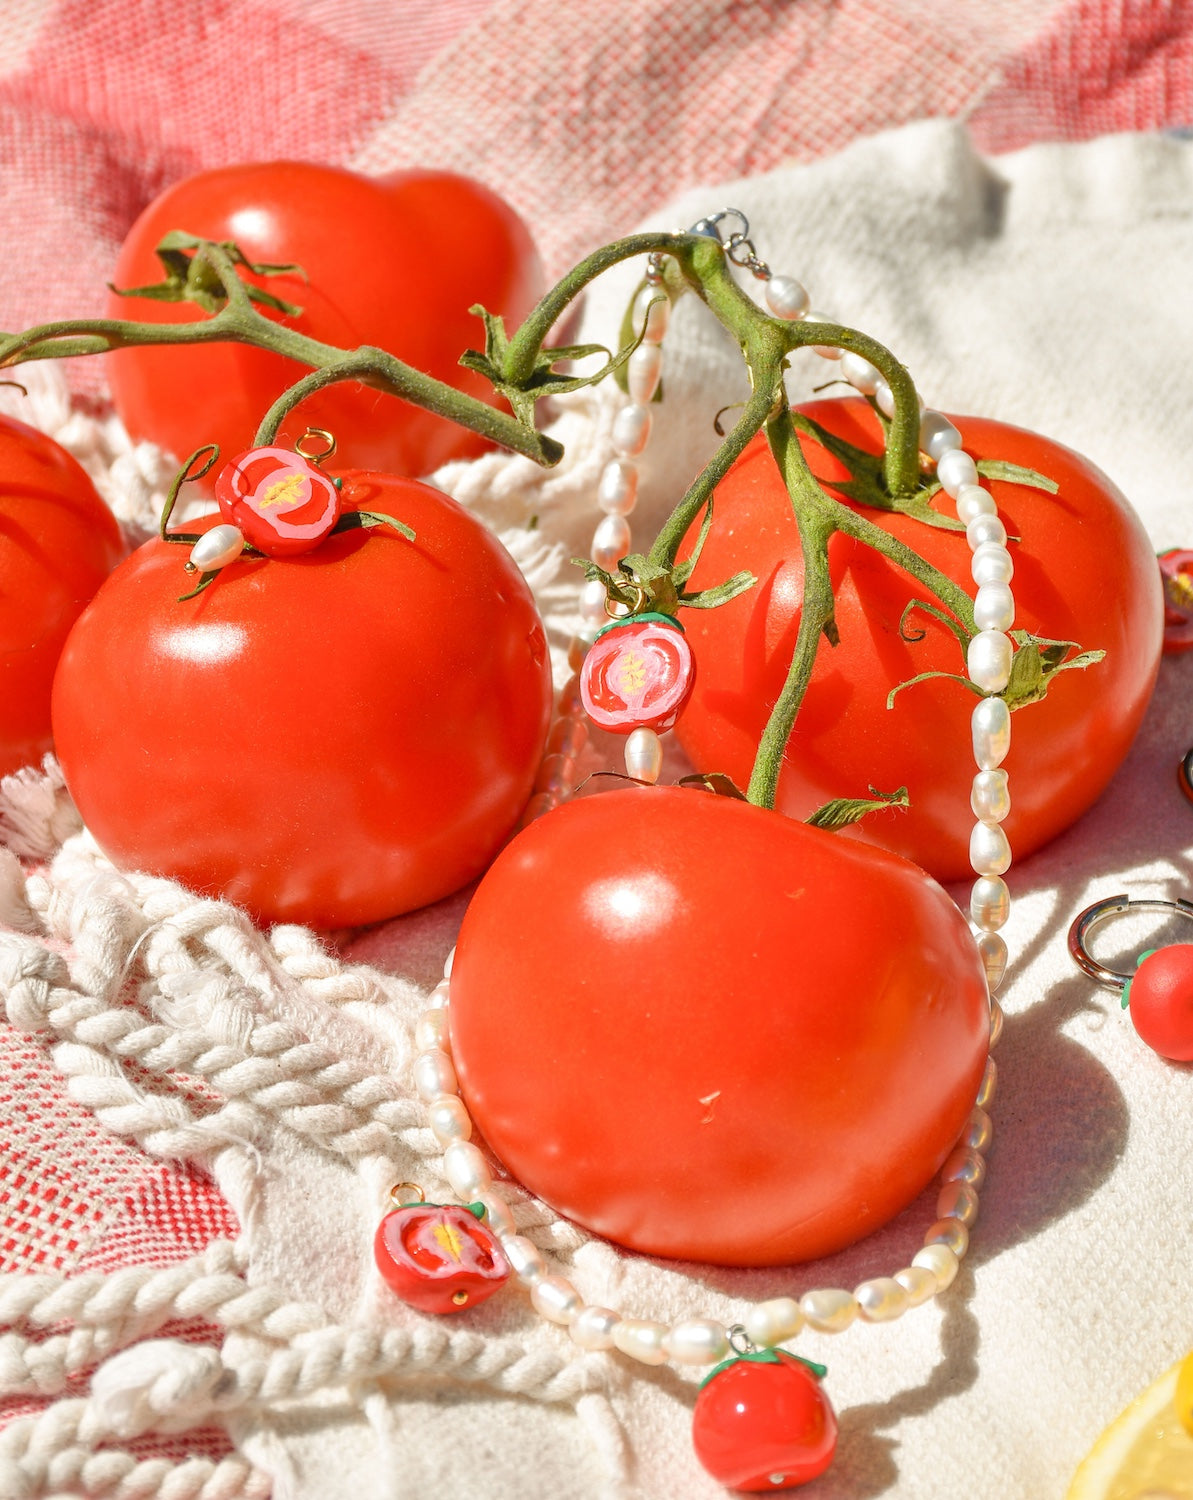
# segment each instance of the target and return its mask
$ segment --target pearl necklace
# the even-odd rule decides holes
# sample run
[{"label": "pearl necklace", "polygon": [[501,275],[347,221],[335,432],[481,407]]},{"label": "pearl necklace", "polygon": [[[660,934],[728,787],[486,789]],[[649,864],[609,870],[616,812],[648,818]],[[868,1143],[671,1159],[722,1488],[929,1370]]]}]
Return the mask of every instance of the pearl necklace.
[{"label": "pearl necklace", "polygon": [[[525,1284],[537,1314],[566,1328],[575,1344],[590,1350],[614,1349],[644,1364],[714,1365],[736,1348],[770,1348],[794,1338],[803,1328],[838,1334],[855,1322],[888,1322],[946,1289],[955,1278],[976,1218],[993,1126],[988,1111],[996,1090],[997,1067],[990,1057],[970,1117],[941,1172],[935,1219],[909,1265],[848,1288],[820,1288],[750,1304],[733,1326],[699,1315],[668,1324],[585,1303],[573,1283],[555,1271],[533,1241],[517,1233],[512,1210],[495,1186],[487,1159],[470,1138],[474,1127],[460,1093],[449,1049],[450,953],[440,982],[416,1027],[415,1084],[443,1153],[444,1176],[462,1200],[480,1202],[516,1276]],[[970,860],[977,878],[971,891],[970,918],[990,989],[990,1047],[1001,1034],[1003,1013],[994,996],[1006,971],[1007,947],[999,932],[1009,917],[1010,894],[1003,878],[1012,856],[1002,823],[1009,811],[1007,773],[1000,768],[1010,745],[1010,715],[1001,693],[1008,684],[1013,653],[1013,567],[1005,529],[955,426],[939,411],[921,410],[920,448],[936,465],[937,479],[955,504],[972,552],[976,633],[967,650],[968,678],[985,693],[970,718],[976,771],[972,782]],[[636,502],[639,458],[650,440],[650,405],[660,378],[670,304],[653,290],[660,277],[654,264],[638,310],[645,319],[644,341],[627,362],[630,402],[618,413],[611,432],[615,457],[604,466],[597,499],[604,514],[593,537],[592,559],[611,572],[630,549],[629,516]],[[575,674],[563,688],[524,825],[565,800],[574,764],[589,734]],[[765,283],[766,308],[777,318],[832,321],[810,310],[808,292],[795,278],[775,274],[755,254],[744,215],[728,209],[696,226],[696,231],[717,234],[716,223],[735,216],[743,226],[725,245],[729,258]],[[854,353],[813,345],[819,356],[838,362],[842,377],[890,417],[894,408],[889,386],[875,367]],[[625,761],[628,774],[653,783],[661,772],[662,746],[653,730],[636,728],[627,738]],[[590,634],[606,620],[604,585],[597,581],[582,588],[579,609]],[[581,635],[570,644],[569,663],[577,672],[589,642]]]}]

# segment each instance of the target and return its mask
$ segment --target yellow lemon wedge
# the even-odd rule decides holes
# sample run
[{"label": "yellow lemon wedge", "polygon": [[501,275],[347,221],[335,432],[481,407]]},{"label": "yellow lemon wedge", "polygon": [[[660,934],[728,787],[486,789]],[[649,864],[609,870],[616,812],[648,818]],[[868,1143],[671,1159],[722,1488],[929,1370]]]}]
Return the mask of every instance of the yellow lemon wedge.
[{"label": "yellow lemon wedge", "polygon": [[1193,1500],[1193,1353],[1158,1377],[1105,1429],[1075,1473],[1065,1500]]}]

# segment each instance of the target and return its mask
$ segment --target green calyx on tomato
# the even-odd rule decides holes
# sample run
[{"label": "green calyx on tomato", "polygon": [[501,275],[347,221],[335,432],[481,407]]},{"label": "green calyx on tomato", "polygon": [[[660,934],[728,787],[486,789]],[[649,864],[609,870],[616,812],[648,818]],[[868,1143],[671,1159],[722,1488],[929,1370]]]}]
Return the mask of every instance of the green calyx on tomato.
[{"label": "green calyx on tomato", "polygon": [[[784,1362],[774,1348],[763,1348],[734,1354],[714,1366],[702,1380],[698,1389],[702,1389],[719,1374],[741,1362],[780,1364]],[[784,1350],[788,1359],[797,1361],[806,1368],[819,1380],[823,1380],[828,1374],[827,1366]]]}]

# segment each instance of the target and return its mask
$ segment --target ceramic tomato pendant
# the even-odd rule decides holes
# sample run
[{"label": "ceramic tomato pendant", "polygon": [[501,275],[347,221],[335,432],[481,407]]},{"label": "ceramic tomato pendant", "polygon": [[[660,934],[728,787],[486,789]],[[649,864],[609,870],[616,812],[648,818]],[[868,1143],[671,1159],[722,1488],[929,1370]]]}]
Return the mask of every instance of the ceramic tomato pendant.
[{"label": "ceramic tomato pendant", "polygon": [[1193,944],[1174,944],[1144,954],[1130,982],[1124,987],[1123,1002],[1141,1039],[1162,1057],[1179,1062],[1193,1061]]},{"label": "ceramic tomato pendant", "polygon": [[427,1313],[455,1313],[483,1302],[507,1282],[511,1269],[495,1235],[483,1222],[483,1207],[413,1203],[388,1212],[377,1228],[374,1245],[376,1263],[385,1280],[401,1299]]},{"label": "ceramic tomato pendant", "polygon": [[776,1491],[805,1483],[824,1473],[832,1461],[838,1440],[835,1414],[819,1383],[824,1370],[781,1350],[767,1350],[732,1358],[713,1370],[701,1387],[693,1412],[693,1444],[698,1458],[712,1476],[730,1489],[748,1492]]},{"label": "ceramic tomato pendant", "polygon": [[1158,559],[1164,593],[1164,651],[1177,652],[1193,648],[1193,549],[1171,549],[1160,554]]},{"label": "ceramic tomato pendant", "polygon": [[215,483],[215,495],[222,516],[239,529],[249,544],[269,557],[289,557],[313,550],[330,533],[341,512],[340,494],[332,480],[299,453],[280,447],[260,447],[244,452],[221,468]]},{"label": "ceramic tomato pendant", "polygon": [[590,718],[606,732],[627,735],[637,728],[648,728],[660,733],[670,729],[690,696],[696,676],[693,655],[679,624],[667,615],[651,613],[619,621],[603,629],[585,657],[580,676],[581,700]]}]

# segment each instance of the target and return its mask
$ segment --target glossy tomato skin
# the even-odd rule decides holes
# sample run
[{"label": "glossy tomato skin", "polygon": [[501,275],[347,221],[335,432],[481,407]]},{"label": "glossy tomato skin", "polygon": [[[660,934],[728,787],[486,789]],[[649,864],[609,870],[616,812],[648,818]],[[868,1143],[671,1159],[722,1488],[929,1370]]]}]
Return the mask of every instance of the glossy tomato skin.
[{"label": "glossy tomato skin", "polygon": [[548,724],[551,680],[545,639],[529,588],[498,541],[451,499],[425,485],[385,474],[345,473],[343,506],[393,514],[416,530],[413,544],[386,528],[340,532],[301,557],[233,562],[198,598],[177,602],[195,581],[183,571],[187,547],[153,540],[117,569],[74,627],[53,690],[55,735],[67,783],[88,827],[116,866],[171,876],[198,892],[222,895],[247,907],[260,922],[302,922],[325,928],[367,923],[435,901],[478,875],[509,832],[531,790]]},{"label": "glossy tomato skin", "polygon": [[675,787],[609,792],[565,804],[529,826],[503,851],[476,889],[462,924],[451,976],[451,1046],[462,1088],[479,1129],[513,1175],[559,1211],[615,1242],[646,1253],[733,1265],[777,1264],[822,1256],[864,1236],[909,1203],[937,1171],[968,1117],[983,1070],[989,1030],[985,977],[969,929],[951,900],[922,870],[899,858],[732,799]]},{"label": "glossy tomato skin", "polygon": [[39,761],[52,746],[50,700],[52,680],[62,646],[79,613],[126,550],[117,522],[78,463],[48,436],[14,419],[0,416],[0,776]]},{"label": "glossy tomato skin", "polygon": [[1173,944],[1153,951],[1142,959],[1131,981],[1129,992],[1129,1014],[1137,1032],[1143,1041],[1161,1056],[1176,1062],[1193,1062],[1193,944]]},{"label": "glossy tomato skin", "polygon": [[730,1489],[742,1492],[773,1492],[809,1482],[827,1470],[835,1454],[838,1432],[836,1418],[815,1374],[802,1361],[780,1349],[735,1360],[714,1372],[701,1387],[693,1413],[693,1444],[698,1458],[711,1475]]},{"label": "glossy tomato skin", "polygon": [[[112,280],[117,288],[147,286],[163,279],[154,248],[172,229],[235,243],[256,263],[295,263],[305,271],[270,277],[260,284],[304,311],[295,318],[266,313],[314,338],[343,349],[377,345],[418,369],[482,399],[492,399],[491,386],[456,363],[465,349],[483,347],[483,324],[467,310],[478,301],[516,327],[542,291],[542,273],[528,231],[509,205],[479,183],[451,173],[410,171],[372,178],[314,163],[276,161],[217,168],[173,184],[141,214],[124,242]],[[244,344],[127,349],[108,356],[108,373],[116,408],[131,433],[183,457],[204,442],[218,442],[225,460],[251,446],[257,426],[275,397],[306,372],[306,367]],[[337,463],[418,476],[453,458],[473,456],[485,446],[478,436],[427,411],[356,383],[344,383],[310,397],[281,429],[280,443],[292,445],[308,425],[329,429],[338,439]],[[204,315],[193,305],[111,295],[107,316],[156,322],[193,321]]]},{"label": "glossy tomato skin", "polygon": [[[1013,542],[1015,627],[1107,652],[1102,664],[1056,677],[1046,699],[1015,712],[1008,759],[1012,809],[1004,825],[1017,860],[1041,846],[1077,819],[1099,796],[1129,749],[1150,699],[1161,650],[1163,611],[1155,554],[1138,518],[1108,478],[1071,450],[1022,429],[980,418],[954,418],[967,453],[1031,467],[1059,483],[1059,494],[986,479]],[[849,836],[901,852],[944,881],[968,878],[969,794],[973,772],[969,720],[976,698],[958,684],[936,679],[905,689],[887,710],[890,689],[924,671],[965,672],[956,638],[921,611],[908,624],[925,638],[911,643],[900,638],[900,618],[909,599],[926,597],[899,569],[840,533],[828,544],[841,644],[821,642],[815,673],[786,754],[778,795],[780,809],[801,819],[831,797],[867,797],[869,788],[908,788],[911,810],[870,815]],[[803,572],[791,506],[764,442],[758,439],[717,489],[714,526],[692,580],[696,588],[748,567],[760,580],[754,589],[719,609],[695,612],[686,623],[698,666],[695,692],[676,730],[698,769],[725,772],[745,786],[765,721],[784,679],[798,628]],[[868,518],[912,546],[973,595],[969,548],[963,534],[937,531],[902,517],[866,510]],[[878,450],[878,422],[864,401],[846,398],[801,407],[833,432]],[[845,472],[818,447],[805,446],[816,475],[829,482]]]}]

